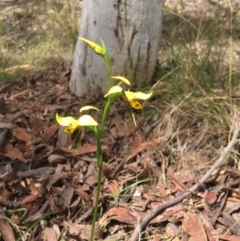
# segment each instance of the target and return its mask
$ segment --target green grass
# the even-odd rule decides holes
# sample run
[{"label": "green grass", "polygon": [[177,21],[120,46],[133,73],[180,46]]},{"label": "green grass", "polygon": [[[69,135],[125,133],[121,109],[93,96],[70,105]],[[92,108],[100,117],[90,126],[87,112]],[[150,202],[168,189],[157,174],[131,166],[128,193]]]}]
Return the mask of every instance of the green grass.
[{"label": "green grass", "polygon": [[[18,79],[27,74],[30,69],[32,73],[40,68],[46,68],[53,63],[65,61],[69,63],[72,59],[74,49],[78,34],[79,20],[79,13],[80,9],[78,1],[68,1],[64,0],[48,1],[50,0],[38,1],[24,1],[17,5],[13,4],[2,10],[0,22],[0,82],[6,83],[5,82]],[[27,71],[24,67],[24,65],[29,65]],[[14,67],[14,71],[12,71],[11,67]]]}]

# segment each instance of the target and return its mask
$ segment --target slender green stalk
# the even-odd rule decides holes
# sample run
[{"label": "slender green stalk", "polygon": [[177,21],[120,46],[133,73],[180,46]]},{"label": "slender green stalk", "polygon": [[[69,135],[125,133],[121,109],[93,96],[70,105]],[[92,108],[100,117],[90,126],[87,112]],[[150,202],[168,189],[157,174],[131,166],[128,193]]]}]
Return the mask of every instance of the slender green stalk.
[{"label": "slender green stalk", "polygon": [[[114,98],[113,97],[109,97],[106,104],[104,108],[101,124],[100,129],[96,130],[97,148],[98,171],[98,177],[97,190],[96,194],[94,210],[92,223],[90,241],[93,241],[94,237],[95,224],[97,219],[98,208],[100,191],[101,187],[102,175],[102,169],[103,155],[101,145],[101,139],[105,124],[107,118],[109,113],[110,107],[111,104]],[[111,62],[109,56],[108,51],[103,41],[101,39],[104,51],[104,59],[108,70],[109,84],[111,88],[113,86],[111,77],[112,75],[112,71]]]},{"label": "slender green stalk", "polygon": [[107,68],[108,72],[109,82],[109,87],[111,88],[113,86],[113,82],[111,76],[112,78],[112,70],[111,59],[110,59],[108,50],[103,40],[101,39],[102,46],[104,54],[103,58],[104,58]]},{"label": "slender green stalk", "polygon": [[91,232],[90,241],[93,241],[94,237],[95,224],[97,219],[98,208],[100,192],[101,186],[102,172],[103,154],[101,144],[101,139],[103,131],[105,124],[109,111],[112,100],[112,98],[108,98],[108,100],[105,106],[103,114],[102,119],[100,130],[96,130],[97,147],[97,151],[98,169],[98,177],[97,190],[96,194],[94,210],[92,223]]},{"label": "slender green stalk", "polygon": [[101,186],[102,173],[102,169],[103,155],[101,145],[101,137],[99,132],[96,132],[97,144],[97,150],[98,168],[98,179],[97,190],[96,194],[94,210],[92,223],[91,232],[90,240],[93,241],[94,237],[95,223],[96,223],[98,210],[99,198]]},{"label": "slender green stalk", "polygon": [[110,106],[112,102],[113,99],[110,97],[109,97],[105,106],[103,113],[101,125],[100,130],[100,138],[101,140],[102,132],[103,132],[106,120],[107,119],[110,108]]}]

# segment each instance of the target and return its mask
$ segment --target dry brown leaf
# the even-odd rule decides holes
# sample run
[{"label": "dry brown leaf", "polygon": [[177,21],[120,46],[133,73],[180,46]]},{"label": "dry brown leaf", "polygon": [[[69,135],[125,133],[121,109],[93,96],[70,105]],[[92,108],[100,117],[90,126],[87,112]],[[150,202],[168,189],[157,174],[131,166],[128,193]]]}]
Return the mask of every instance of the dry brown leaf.
[{"label": "dry brown leaf", "polygon": [[62,196],[64,197],[64,207],[69,208],[71,201],[71,200],[73,196],[74,190],[66,180],[64,180],[65,187],[62,192]]},{"label": "dry brown leaf", "polygon": [[29,143],[32,139],[32,135],[28,133],[26,129],[18,127],[15,130],[14,128],[13,134],[16,138],[25,142],[25,143]]},{"label": "dry brown leaf", "polygon": [[24,205],[25,204],[35,202],[40,199],[42,198],[42,194],[38,193],[37,195],[33,195],[27,196],[22,200],[21,200],[20,204]]},{"label": "dry brown leaf", "polygon": [[47,143],[48,143],[55,134],[57,131],[59,127],[60,126],[56,123],[53,124],[48,127],[47,128],[42,136],[43,141]]},{"label": "dry brown leaf", "polygon": [[22,152],[21,152],[15,147],[13,147],[9,142],[8,144],[4,146],[4,156],[6,156],[13,160],[19,160],[23,162],[25,162],[26,161],[24,157],[23,156]]},{"label": "dry brown leaf", "polygon": [[[64,152],[70,153],[75,156],[95,152],[97,151],[97,146],[92,144],[85,144],[87,145],[80,146],[80,148],[78,150],[74,149],[70,149],[65,147],[61,147],[61,150],[66,151]],[[102,150],[105,150],[109,148],[105,145],[103,145],[102,148]]]},{"label": "dry brown leaf", "polygon": [[224,208],[224,212],[229,213],[227,214],[231,214],[231,213],[240,209],[240,203],[238,198],[230,197],[227,200],[227,201]]},{"label": "dry brown leaf", "polygon": [[83,188],[79,187],[77,188],[75,188],[74,191],[82,198],[86,201],[89,201],[90,199],[89,193],[88,195],[87,192],[84,191]]},{"label": "dry brown leaf", "polygon": [[65,221],[64,225],[68,228],[69,234],[78,236],[80,239],[85,240],[89,240],[90,236],[91,226],[90,224],[67,224]]},{"label": "dry brown leaf", "polygon": [[169,222],[167,226],[166,227],[166,233],[170,236],[174,237],[175,236],[179,236],[180,232],[179,228],[173,223]]},{"label": "dry brown leaf", "polygon": [[111,165],[105,162],[103,162],[102,165],[102,172],[104,176],[104,177],[109,178],[111,174],[112,170],[112,169]]},{"label": "dry brown leaf", "polygon": [[200,214],[200,216],[202,223],[207,235],[208,239],[208,241],[219,241],[219,239],[216,234],[215,230],[210,221],[208,217],[204,217],[206,216],[202,214]]},{"label": "dry brown leaf", "polygon": [[49,191],[54,183],[55,183],[60,179],[65,179],[67,176],[67,174],[63,172],[59,172],[61,173],[54,173],[54,174],[47,177],[44,181],[42,185],[43,190],[45,190]]},{"label": "dry brown leaf", "polygon": [[58,154],[52,154],[48,156],[48,160],[50,164],[56,164],[66,162],[67,159],[63,156]]},{"label": "dry brown leaf", "polygon": [[56,232],[56,228],[52,227],[48,228],[48,227],[46,228],[42,231],[41,236],[40,234],[42,240],[45,241],[57,241],[60,235],[60,231],[58,232]]},{"label": "dry brown leaf", "polygon": [[129,210],[125,208],[119,207],[115,207],[117,208],[112,208],[104,214],[102,218],[100,219],[99,224],[102,225],[105,223],[111,221],[109,220],[114,220],[128,224],[135,225],[137,224],[137,220],[135,216],[133,216]]},{"label": "dry brown leaf", "polygon": [[218,237],[220,240],[229,241],[239,241],[239,237],[237,236],[223,235],[218,235]]},{"label": "dry brown leaf", "polygon": [[5,241],[15,241],[15,239],[13,231],[11,227],[11,226],[7,220],[6,218],[5,220],[5,215],[3,211],[2,210],[1,208],[0,211],[0,233],[1,233],[4,240]]},{"label": "dry brown leaf", "polygon": [[44,123],[38,116],[30,115],[30,124],[32,128],[36,134],[41,135],[42,132],[44,128]]},{"label": "dry brown leaf", "polygon": [[32,161],[31,159],[32,164],[34,162],[42,161],[44,158],[48,157],[53,151],[55,149],[51,146],[49,146],[45,144],[40,144],[34,148],[33,152]]},{"label": "dry brown leaf", "polygon": [[221,216],[223,217],[219,217],[218,220],[220,222],[230,229],[232,234],[237,235],[235,236],[240,236],[240,225],[238,221],[233,218],[230,214],[223,212],[222,212]]},{"label": "dry brown leaf", "polygon": [[90,186],[94,186],[98,181],[98,178],[96,174],[92,175],[90,175],[85,179],[85,183]]},{"label": "dry brown leaf", "polygon": [[14,127],[15,126],[11,123],[7,122],[0,122],[0,128],[3,129],[13,129]]},{"label": "dry brown leaf", "polygon": [[149,148],[153,147],[157,144],[161,143],[164,139],[160,137],[155,139],[154,140],[145,142],[140,144],[138,147],[131,151],[131,154],[126,157],[118,166],[115,170],[112,176],[114,178],[119,172],[123,170],[125,164],[127,164],[127,162],[136,156],[136,155],[142,151],[147,150]]},{"label": "dry brown leaf", "polygon": [[187,214],[186,212],[183,220],[182,223],[183,228],[189,235],[190,236],[189,241],[208,241],[207,235],[201,222],[198,215],[194,213],[190,213],[188,212]]},{"label": "dry brown leaf", "polygon": [[110,184],[109,182],[108,188],[110,192],[114,197],[118,196],[119,192],[119,186],[117,181],[115,180],[113,180]]}]

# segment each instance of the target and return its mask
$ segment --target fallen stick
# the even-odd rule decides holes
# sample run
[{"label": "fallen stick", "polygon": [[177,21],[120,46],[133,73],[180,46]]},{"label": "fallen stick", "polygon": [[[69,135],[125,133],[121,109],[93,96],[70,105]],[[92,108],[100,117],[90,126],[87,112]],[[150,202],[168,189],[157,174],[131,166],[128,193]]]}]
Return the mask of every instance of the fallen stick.
[{"label": "fallen stick", "polygon": [[198,183],[197,183],[188,190],[190,191],[185,192],[174,198],[158,206],[150,211],[135,228],[129,241],[138,241],[141,234],[141,231],[145,229],[149,222],[156,217],[162,212],[168,208],[173,206],[181,202],[185,198],[189,196],[199,188],[221,164],[228,154],[236,142],[240,129],[240,128],[239,124],[237,119],[235,124],[233,135],[231,140],[225,148],[220,156],[215,162],[212,166],[199,181]]}]

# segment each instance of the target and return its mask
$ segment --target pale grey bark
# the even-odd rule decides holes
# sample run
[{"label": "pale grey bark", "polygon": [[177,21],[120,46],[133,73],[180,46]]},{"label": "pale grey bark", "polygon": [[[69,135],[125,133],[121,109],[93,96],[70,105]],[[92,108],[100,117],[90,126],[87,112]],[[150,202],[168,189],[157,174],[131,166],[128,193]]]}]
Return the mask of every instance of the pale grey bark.
[{"label": "pale grey bark", "polygon": [[[82,7],[82,13],[79,36],[84,37],[101,45],[100,38],[102,38],[108,48],[113,68],[113,75],[120,75],[127,78],[136,85],[140,86],[144,83],[149,83],[152,77],[156,63],[161,32],[162,16],[162,0],[83,0]],[[73,63],[72,73],[70,81],[70,88],[72,92],[79,96],[83,96],[87,93],[93,92],[100,89],[105,93],[109,88],[108,83],[107,70],[103,59],[97,55],[83,42],[78,40],[75,51]]]}]

